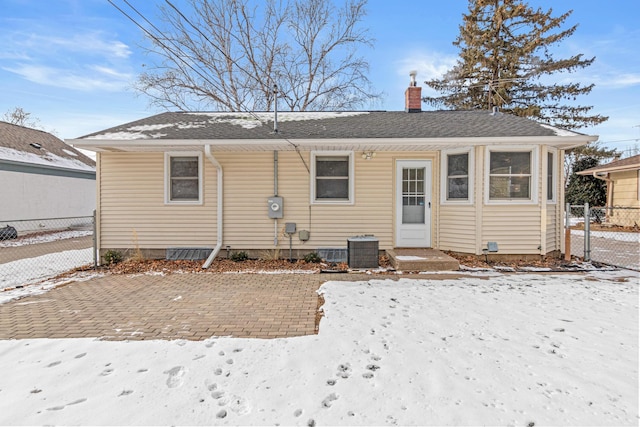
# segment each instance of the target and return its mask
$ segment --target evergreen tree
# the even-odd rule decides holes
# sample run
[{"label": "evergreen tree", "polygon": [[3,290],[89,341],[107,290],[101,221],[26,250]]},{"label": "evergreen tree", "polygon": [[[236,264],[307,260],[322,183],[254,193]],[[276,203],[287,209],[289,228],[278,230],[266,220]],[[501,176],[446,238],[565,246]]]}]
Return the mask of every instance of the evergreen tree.
[{"label": "evergreen tree", "polygon": [[576,173],[599,165],[599,158],[592,156],[585,156],[577,159],[573,166],[573,171],[569,178],[565,193],[565,198],[566,202],[572,205],[582,205],[587,202],[591,206],[606,206],[606,182],[592,176],[583,176]]},{"label": "evergreen tree", "polygon": [[459,35],[453,44],[460,48],[460,58],[455,66],[440,79],[434,79],[424,83],[443,95],[435,97],[425,97],[423,101],[437,108],[460,109],[490,109],[495,106],[502,111],[533,119],[558,127],[572,129],[596,125],[608,119],[604,116],[591,114],[592,106],[570,105],[564,101],[575,101],[578,96],[589,94],[594,86],[575,83],[549,83],[549,75],[569,73],[591,65],[596,58],[585,59],[582,54],[563,59],[553,59],[550,48],[572,35],[577,28],[577,24],[565,29],[561,29],[572,10],[556,17],[552,16],[552,9],[545,11],[529,7],[524,0],[469,0],[469,12],[464,15]]}]

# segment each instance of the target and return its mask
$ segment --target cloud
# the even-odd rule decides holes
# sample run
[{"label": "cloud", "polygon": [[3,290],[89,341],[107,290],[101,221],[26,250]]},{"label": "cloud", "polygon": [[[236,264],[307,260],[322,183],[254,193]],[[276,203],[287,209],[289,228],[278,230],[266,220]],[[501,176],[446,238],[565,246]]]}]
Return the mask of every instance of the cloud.
[{"label": "cloud", "polygon": [[636,73],[625,73],[617,75],[616,74],[610,75],[605,78],[599,78],[596,84],[603,87],[622,88],[640,85],[640,74]]},{"label": "cloud", "polygon": [[92,31],[83,33],[78,33],[66,36],[57,36],[49,34],[41,34],[34,32],[15,31],[2,37],[5,47],[12,46],[11,50],[0,51],[0,56],[11,54],[31,52],[33,56],[51,56],[61,54],[82,54],[106,58],[125,59],[131,56],[132,52],[128,45],[118,40],[111,39],[101,32]]},{"label": "cloud", "polygon": [[446,54],[438,52],[411,52],[402,59],[396,62],[396,66],[397,74],[408,78],[410,70],[417,70],[417,78],[419,82],[441,77],[454,66],[459,58],[457,55]]},{"label": "cloud", "polygon": [[57,68],[48,66],[25,64],[20,64],[15,67],[3,67],[4,70],[17,74],[25,79],[38,84],[82,91],[92,91],[96,90],[111,91],[121,91],[133,77],[131,74],[118,72],[110,68],[99,66],[89,66],[83,74],[74,69]]},{"label": "cloud", "polygon": [[2,59],[2,69],[38,84],[81,91],[120,91],[130,85],[135,76],[128,71],[132,69],[130,61],[132,52],[128,45],[100,31],[89,30],[72,32],[68,35],[57,34],[53,28],[51,33],[47,33],[47,27],[37,26],[33,28],[22,28],[0,34],[0,59]]}]

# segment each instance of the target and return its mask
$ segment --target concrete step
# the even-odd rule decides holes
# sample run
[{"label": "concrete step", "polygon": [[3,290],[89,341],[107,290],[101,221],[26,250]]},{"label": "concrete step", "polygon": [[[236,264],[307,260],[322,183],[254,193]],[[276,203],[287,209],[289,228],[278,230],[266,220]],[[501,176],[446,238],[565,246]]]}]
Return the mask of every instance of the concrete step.
[{"label": "concrete step", "polygon": [[395,248],[386,252],[389,257],[391,265],[398,271],[452,271],[459,270],[459,263],[456,259],[449,256],[438,250],[429,248]]}]

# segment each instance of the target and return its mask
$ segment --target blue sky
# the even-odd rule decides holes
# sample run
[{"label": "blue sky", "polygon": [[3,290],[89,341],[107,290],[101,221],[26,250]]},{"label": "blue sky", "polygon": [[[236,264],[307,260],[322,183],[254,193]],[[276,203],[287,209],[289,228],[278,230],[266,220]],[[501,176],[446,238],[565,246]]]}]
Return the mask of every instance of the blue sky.
[{"label": "blue sky", "polygon": [[[144,43],[141,31],[105,0],[0,0],[0,115],[15,107],[21,107],[39,119],[44,128],[62,138],[72,138],[161,112],[149,106],[146,98],[131,89],[146,60],[139,46]],[[581,132],[599,135],[603,145],[621,150],[640,147],[640,2],[636,0],[574,0],[530,0],[529,5],[554,9],[554,16],[573,9],[567,25],[579,24],[578,31],[554,50],[556,59],[581,53],[588,57],[596,56],[594,65],[574,73],[555,77],[560,81],[574,81],[597,84],[591,94],[578,100],[581,105],[594,105],[594,112],[610,116],[610,120],[594,128],[584,128]],[[418,81],[423,87],[423,94],[430,94],[423,81],[440,75],[454,64],[458,53],[452,42],[456,38],[462,14],[467,10],[467,0],[428,1],[410,0],[369,0],[367,17],[363,23],[376,40],[374,47],[360,52],[370,63],[370,78],[375,88],[385,94],[383,102],[370,108],[402,111],[410,69],[418,70]],[[163,0],[128,0],[149,18],[154,19],[157,4],[164,4]],[[175,0],[174,4],[186,11],[185,0]],[[114,0],[121,6],[123,0]]]}]

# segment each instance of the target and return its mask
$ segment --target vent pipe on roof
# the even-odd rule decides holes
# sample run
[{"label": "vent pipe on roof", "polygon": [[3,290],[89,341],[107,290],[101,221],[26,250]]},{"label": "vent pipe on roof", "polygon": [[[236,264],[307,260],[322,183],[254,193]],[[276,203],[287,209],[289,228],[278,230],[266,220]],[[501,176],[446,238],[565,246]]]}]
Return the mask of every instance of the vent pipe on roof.
[{"label": "vent pipe on roof", "polygon": [[278,133],[278,104],[277,106],[278,100],[277,102],[278,96],[278,89],[277,84],[274,84],[274,133]]}]

